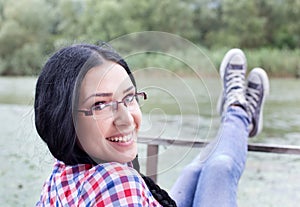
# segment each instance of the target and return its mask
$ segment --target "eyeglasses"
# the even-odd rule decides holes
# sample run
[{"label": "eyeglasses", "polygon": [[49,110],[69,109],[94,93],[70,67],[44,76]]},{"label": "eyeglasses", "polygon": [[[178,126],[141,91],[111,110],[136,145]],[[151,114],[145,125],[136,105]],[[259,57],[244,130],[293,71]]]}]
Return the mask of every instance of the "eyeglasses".
[{"label": "eyeglasses", "polygon": [[85,116],[92,116],[92,115],[96,118],[106,118],[113,115],[114,112],[118,111],[118,105],[122,103],[124,104],[129,111],[133,111],[137,109],[138,105],[141,106],[142,101],[146,100],[148,95],[144,92],[138,92],[140,93],[130,94],[126,96],[120,101],[114,101],[106,103],[100,103],[96,105],[92,106],[90,110],[76,110],[85,114]]}]

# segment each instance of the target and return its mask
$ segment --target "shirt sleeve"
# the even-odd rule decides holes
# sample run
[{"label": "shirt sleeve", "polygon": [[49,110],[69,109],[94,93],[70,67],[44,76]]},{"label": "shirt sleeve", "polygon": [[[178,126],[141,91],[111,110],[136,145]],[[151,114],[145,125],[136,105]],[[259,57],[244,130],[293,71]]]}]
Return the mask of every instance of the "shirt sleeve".
[{"label": "shirt sleeve", "polygon": [[131,207],[160,206],[151,193],[139,173],[132,168],[118,163],[106,163],[99,166],[95,172],[89,178],[83,186],[80,197],[83,198],[84,204],[83,206],[125,206]]}]

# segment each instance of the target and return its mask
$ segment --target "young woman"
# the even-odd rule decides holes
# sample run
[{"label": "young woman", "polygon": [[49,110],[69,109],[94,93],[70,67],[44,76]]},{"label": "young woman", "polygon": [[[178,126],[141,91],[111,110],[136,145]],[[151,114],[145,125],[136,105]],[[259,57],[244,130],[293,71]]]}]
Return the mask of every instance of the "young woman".
[{"label": "young woman", "polygon": [[249,136],[254,136],[262,130],[262,110],[265,97],[268,92],[268,77],[262,69],[257,68],[251,71],[245,85],[246,59],[243,52],[238,49],[232,49],[225,56],[220,68],[221,75],[224,85],[219,108],[222,115],[222,124],[216,139],[205,148],[204,152],[194,159],[192,163],[184,169],[171,191],[170,195],[160,188],[149,178],[140,174],[137,156],[137,146],[138,132],[141,124],[142,116],[139,106],[139,100],[146,99],[148,95],[137,90],[135,80],[126,62],[113,50],[89,44],[78,44],[63,48],[55,53],[46,63],[37,81],[34,107],[36,128],[40,136],[44,140],[56,161],[52,173],[45,183],[37,206],[212,206],[235,206],[238,182],[245,165],[247,150],[247,140]]}]

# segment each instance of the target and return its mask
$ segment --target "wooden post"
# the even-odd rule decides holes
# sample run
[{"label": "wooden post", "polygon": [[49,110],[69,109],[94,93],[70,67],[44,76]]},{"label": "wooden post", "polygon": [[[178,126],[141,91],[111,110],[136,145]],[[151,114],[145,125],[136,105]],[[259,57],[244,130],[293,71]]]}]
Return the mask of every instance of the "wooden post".
[{"label": "wooden post", "polygon": [[149,144],[151,145],[147,145],[147,160],[146,171],[146,175],[148,176],[156,182],[157,182],[157,177],[158,159],[158,151],[159,145],[155,145]]}]

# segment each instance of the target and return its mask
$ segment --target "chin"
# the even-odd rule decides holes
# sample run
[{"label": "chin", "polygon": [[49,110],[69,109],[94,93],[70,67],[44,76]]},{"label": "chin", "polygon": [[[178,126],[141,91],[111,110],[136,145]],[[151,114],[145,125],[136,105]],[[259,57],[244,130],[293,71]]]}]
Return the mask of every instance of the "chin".
[{"label": "chin", "polygon": [[118,162],[123,163],[132,162],[130,161],[134,160],[137,154],[137,152],[136,152],[134,153],[133,153],[127,156],[123,156],[122,159],[118,159]]}]

